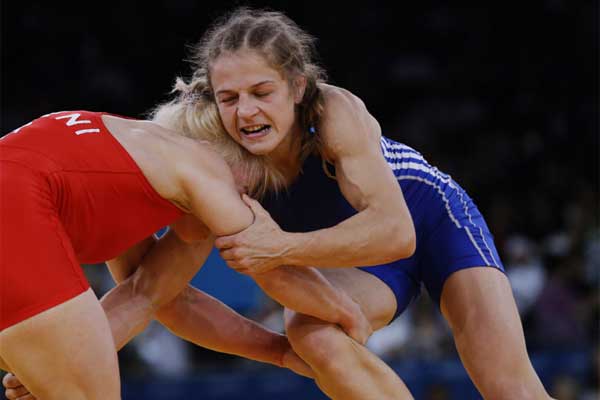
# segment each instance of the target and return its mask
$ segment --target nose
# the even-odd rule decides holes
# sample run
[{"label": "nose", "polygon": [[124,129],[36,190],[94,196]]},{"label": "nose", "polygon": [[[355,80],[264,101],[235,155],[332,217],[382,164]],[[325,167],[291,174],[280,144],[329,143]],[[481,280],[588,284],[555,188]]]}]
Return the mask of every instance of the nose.
[{"label": "nose", "polygon": [[247,119],[252,117],[256,115],[259,111],[259,110],[255,103],[247,96],[243,95],[239,97],[238,102],[237,113],[240,118]]}]

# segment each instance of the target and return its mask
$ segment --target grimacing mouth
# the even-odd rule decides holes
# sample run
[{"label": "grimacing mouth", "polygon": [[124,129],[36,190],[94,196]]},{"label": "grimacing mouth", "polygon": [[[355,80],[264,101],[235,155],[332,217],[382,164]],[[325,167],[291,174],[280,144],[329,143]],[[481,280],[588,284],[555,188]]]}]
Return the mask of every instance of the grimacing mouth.
[{"label": "grimacing mouth", "polygon": [[245,135],[253,135],[264,132],[266,130],[270,128],[271,126],[267,124],[256,124],[254,125],[250,125],[240,128],[240,131]]}]

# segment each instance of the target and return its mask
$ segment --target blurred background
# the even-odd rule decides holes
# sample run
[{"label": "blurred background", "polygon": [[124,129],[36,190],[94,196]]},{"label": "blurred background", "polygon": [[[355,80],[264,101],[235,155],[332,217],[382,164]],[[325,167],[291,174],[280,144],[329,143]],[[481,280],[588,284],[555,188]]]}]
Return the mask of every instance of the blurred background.
[{"label": "blurred background", "polygon": [[[188,75],[188,46],[195,43],[212,20],[239,4],[281,10],[319,39],[317,44],[323,66],[328,70],[331,82],[358,94],[381,124],[385,135],[416,148],[434,165],[453,176],[469,193],[486,217],[511,280],[524,327],[532,361],[548,390],[558,399],[598,399],[600,238],[599,218],[598,1],[534,0],[518,3],[497,2],[465,6],[439,1],[397,3],[393,9],[373,2],[358,3],[311,1],[204,2],[189,0],[95,2],[79,5],[32,1],[1,1],[1,131],[2,135],[43,114],[59,110],[90,109],[143,118],[154,105],[167,99],[176,75]],[[155,323],[120,353],[124,399],[326,399],[311,381],[277,368],[205,350],[175,338]],[[397,371],[418,399],[480,399],[460,363],[447,326],[425,292],[397,321],[371,339],[368,345]],[[274,329],[282,330],[281,308],[268,299],[248,278],[230,271],[215,253],[192,282],[244,314]],[[113,285],[104,266],[84,266],[99,297]]]}]

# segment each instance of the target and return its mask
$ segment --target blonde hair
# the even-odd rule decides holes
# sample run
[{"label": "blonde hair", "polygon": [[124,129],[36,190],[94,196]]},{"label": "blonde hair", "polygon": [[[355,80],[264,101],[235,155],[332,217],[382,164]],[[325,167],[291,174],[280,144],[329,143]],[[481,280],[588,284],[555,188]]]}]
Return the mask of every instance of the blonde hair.
[{"label": "blonde hair", "polygon": [[193,75],[187,82],[179,76],[172,91],[179,94],[174,100],[158,106],[152,114],[155,121],[188,136],[207,140],[216,145],[230,166],[240,167],[252,186],[251,192],[256,196],[262,196],[268,191],[277,191],[286,186],[285,178],[266,157],[254,155],[235,142],[226,131],[221,122],[210,81],[210,66],[223,53],[246,49],[252,50],[263,56],[271,66],[280,72],[292,87],[297,76],[302,76],[307,80],[303,97],[297,107],[296,111],[302,134],[295,139],[300,141],[300,164],[311,154],[320,152],[322,146],[318,128],[324,109],[324,96],[318,84],[326,80],[325,71],[316,63],[315,38],[303,30],[293,21],[281,12],[258,10],[242,7],[219,19],[205,33],[198,44],[192,48]]},{"label": "blonde hair", "polygon": [[214,102],[213,91],[210,80],[210,68],[212,63],[216,61],[221,54],[246,49],[254,51],[263,56],[268,63],[286,78],[290,86],[294,86],[296,77],[305,76],[306,86],[303,97],[297,107],[298,119],[301,130],[300,140],[301,144],[300,158],[302,162],[309,154],[319,150],[321,145],[317,129],[324,110],[324,98],[318,83],[326,81],[326,74],[316,61],[315,38],[302,29],[292,20],[281,12],[241,7],[219,19],[208,29],[193,50],[192,60],[196,69],[191,81],[199,91]]},{"label": "blonde hair", "polygon": [[272,166],[268,159],[254,155],[239,145],[228,135],[223,126],[215,103],[198,94],[195,89],[199,82],[186,84],[181,78],[177,78],[173,91],[180,93],[175,99],[157,106],[150,114],[151,119],[158,124],[190,138],[205,140],[211,143],[226,161],[228,165],[244,178],[244,182],[248,188],[248,194],[256,198],[260,198],[270,191],[277,192],[285,186],[285,178],[277,169]]}]

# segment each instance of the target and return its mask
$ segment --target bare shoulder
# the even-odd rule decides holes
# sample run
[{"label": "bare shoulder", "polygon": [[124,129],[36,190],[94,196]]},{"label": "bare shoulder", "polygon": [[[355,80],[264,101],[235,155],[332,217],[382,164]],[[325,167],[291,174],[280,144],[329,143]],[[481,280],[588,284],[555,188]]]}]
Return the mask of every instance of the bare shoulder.
[{"label": "bare shoulder", "polygon": [[323,93],[325,100],[325,107],[349,107],[359,109],[366,109],[364,102],[357,96],[348,90],[346,89],[329,84],[321,84],[319,86]]},{"label": "bare shoulder", "polygon": [[191,201],[200,197],[205,198],[207,190],[214,194],[237,193],[234,177],[229,166],[221,155],[212,144],[206,141],[185,137],[178,134],[164,139],[169,142],[168,146],[174,175],[173,179],[178,190],[177,195],[177,201],[188,209],[192,210]]},{"label": "bare shoulder", "polygon": [[230,184],[234,186],[232,175],[228,166],[220,155],[215,151],[210,143],[197,139],[190,138],[150,121],[130,120],[119,118],[109,117],[104,120],[106,125],[112,133],[134,160],[155,190],[163,197],[171,201],[184,210],[189,210],[186,190],[195,185],[210,182],[212,187],[217,180],[226,185]]},{"label": "bare shoulder", "polygon": [[177,135],[177,137],[170,139],[176,142],[171,144],[177,154],[177,159],[175,160],[177,172],[185,178],[194,178],[198,179],[209,178],[215,178],[228,184],[233,184],[233,175],[229,166],[223,157],[211,143],[203,140],[195,139]]},{"label": "bare shoulder", "polygon": [[335,159],[340,155],[364,146],[373,147],[378,144],[381,134],[381,129],[379,123],[369,112],[364,102],[357,96],[345,89],[322,83],[321,87],[325,101],[325,108],[320,127],[320,133],[323,139],[325,150],[329,158]]},{"label": "bare shoulder", "polygon": [[160,160],[159,164],[168,169],[172,168],[177,173],[199,175],[220,176],[226,179],[230,174],[229,168],[222,156],[218,153],[210,142],[204,140],[188,137],[151,121],[135,121],[136,125],[132,129],[132,135],[147,143],[141,147],[152,152],[153,156]]}]

